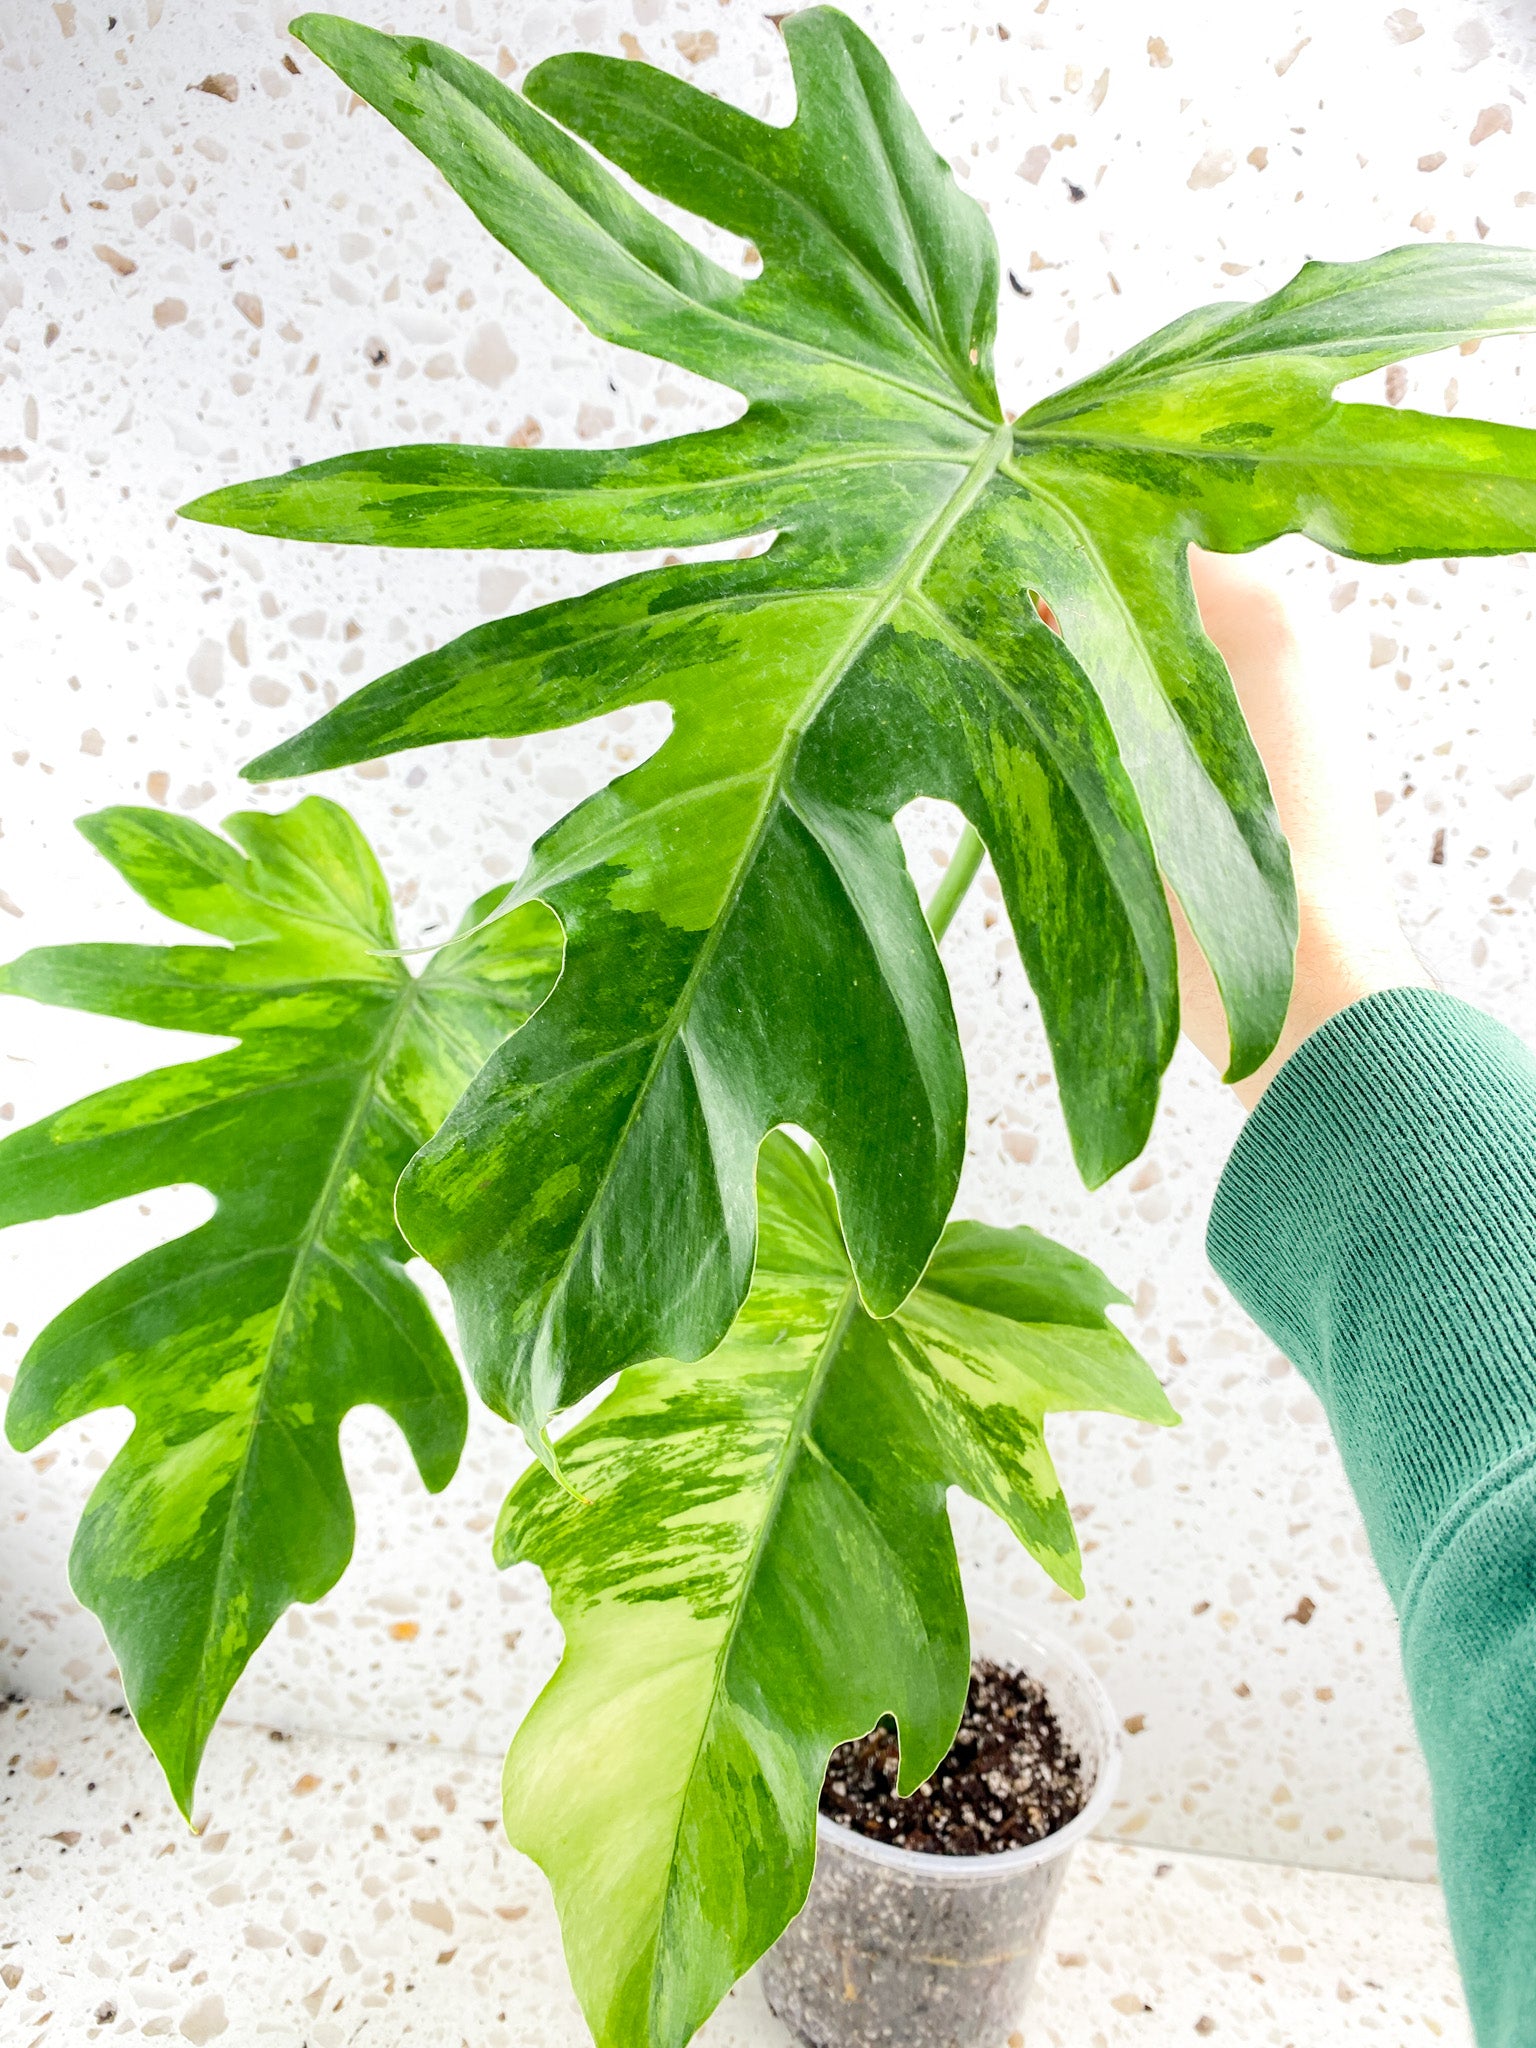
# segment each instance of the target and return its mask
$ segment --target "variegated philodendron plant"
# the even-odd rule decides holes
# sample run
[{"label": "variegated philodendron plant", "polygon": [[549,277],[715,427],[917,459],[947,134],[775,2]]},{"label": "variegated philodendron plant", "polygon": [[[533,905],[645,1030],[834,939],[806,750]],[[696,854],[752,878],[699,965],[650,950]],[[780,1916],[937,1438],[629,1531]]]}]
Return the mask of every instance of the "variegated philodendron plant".
[{"label": "variegated philodendron plant", "polygon": [[[956,1485],[995,1510],[1061,1587],[1080,1590],[1078,1550],[1043,1428],[1063,1408],[1172,1421],[1159,1383],[1105,1314],[1120,1297],[1091,1265],[1031,1231],[949,1221],[964,1143],[965,1075],[937,939],[986,846],[1040,1010],[1078,1166],[1097,1185],[1140,1152],[1178,1024],[1167,880],[1216,976],[1239,1078],[1272,1050],[1288,1001],[1297,911],[1265,773],[1191,592],[1187,546],[1242,552],[1291,531],[1367,561],[1498,553],[1536,545],[1536,433],[1334,399],[1340,382],[1411,354],[1536,326],[1536,263],[1523,251],[1431,244],[1304,270],[1266,301],[1205,306],[1012,419],[991,369],[999,264],[989,224],[926,141],[875,47],[828,8],[784,19],[798,113],[777,128],[636,61],[560,56],[512,90],[446,47],[312,14],[292,32],[435,163],[489,230],[602,338],[699,372],[747,401],[731,426],[618,450],[409,446],[345,455],[197,499],[186,516],[259,534],[376,545],[627,550],[774,537],[766,552],[664,567],[479,627],[371,684],[244,771],[261,783],[445,741],[539,733],[660,700],[674,724],[655,756],[570,811],[419,974],[401,960],[379,867],[347,815],[319,796],[210,831],[151,810],[109,810],[83,829],[151,905],[218,944],[74,946],[25,954],[0,990],[239,1042],[85,1099],[0,1144],[0,1224],[71,1212],[175,1181],[209,1189],[214,1218],[93,1287],[36,1339],[16,1380],[7,1431],[20,1449],[95,1408],[129,1406],[138,1424],[84,1510],[72,1582],[107,1628],[131,1707],[186,1811],[208,1734],[236,1678],[282,1610],[335,1584],[353,1540],[337,1427],[351,1405],[373,1401],[399,1421],[429,1488],[451,1478],[466,1427],[460,1374],[403,1266],[414,1246],[447,1277],[474,1384],[539,1454],[506,1502],[495,1555],[542,1569],[566,1635],[565,1659],[511,1748],[507,1826],[553,1881],[575,1985],[603,2048],[679,2048],[804,1900],[828,1750],[893,1714],[909,1790],[941,1760],[964,1704],[969,1647],[945,1490]],[[891,821],[917,795],[949,800],[969,824],[927,921]],[[761,275],[734,275],[664,224],[601,159],[639,186],[756,244]],[[552,1439],[550,1422],[617,1372],[616,1386],[580,1425]]]}]

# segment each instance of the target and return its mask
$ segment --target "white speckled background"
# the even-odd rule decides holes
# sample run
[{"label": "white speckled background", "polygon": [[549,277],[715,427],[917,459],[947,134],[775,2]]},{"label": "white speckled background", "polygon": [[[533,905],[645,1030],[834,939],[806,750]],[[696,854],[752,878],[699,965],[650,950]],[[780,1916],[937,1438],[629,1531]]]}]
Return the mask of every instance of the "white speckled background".
[{"label": "white speckled background", "polygon": [[[0,1704],[0,1735],[9,1764],[0,1797],[0,2041],[36,2044],[139,2035],[239,2048],[260,2041],[315,2048],[590,2048],[565,1975],[549,1891],[535,1868],[508,1848],[498,1820],[498,1761],[486,1755],[438,1755],[305,1733],[274,1746],[260,1730],[231,1726],[204,1769],[204,1832],[194,1839],[161,1796],[156,1766],[128,1723],[90,1706]],[[1029,2048],[1158,2048],[1216,2034],[1241,2048],[1381,2048],[1407,2042],[1471,2048],[1436,1887],[1089,1843],[1074,1854],[1026,2021]],[[697,2037],[698,2048],[795,2048],[769,2011],[753,1974],[737,1985]]]},{"label": "white speckled background", "polygon": [[[200,489],[355,446],[426,438],[622,442],[730,417],[731,396],[593,341],[486,236],[426,164],[281,32],[289,7],[161,0],[101,4],[0,0],[0,589],[4,653],[0,937],[7,951],[74,938],[162,936],[69,827],[75,813],[112,801],[159,801],[213,822],[240,804],[285,805],[301,786],[250,796],[235,767],[360,681],[479,620],[616,573],[630,562],[309,549],[178,525],[171,510]],[[1203,1219],[1237,1114],[1192,1054],[1175,1063],[1150,1151],[1113,1186],[1088,1197],[1073,1178],[1029,995],[992,899],[979,887],[947,943],[974,1091],[965,1209],[1043,1227],[1091,1253],[1136,1297],[1135,1330],[1187,1418],[1178,1434],[1061,1421],[1053,1441],[1083,1522],[1091,1592],[1079,1609],[1057,1601],[979,1510],[959,1511],[971,1572],[1018,1591],[1087,1649],[1132,1727],[1118,1829],[1141,1842],[1409,1877],[1433,1868],[1426,1795],[1398,1679],[1393,1625],[1315,1402],[1216,1286],[1202,1258]],[[882,42],[934,138],[990,213],[1022,294],[1004,285],[999,363],[1004,403],[1016,407],[1211,295],[1258,296],[1310,256],[1353,257],[1421,235],[1520,242],[1536,232],[1536,12],[1517,3],[1219,8],[1191,0],[995,1],[985,14],[949,0],[855,6]],[[1296,542],[1274,550],[1318,659],[1358,701],[1408,925],[1444,983],[1535,1036],[1536,848],[1528,561],[1359,569]],[[364,1411],[343,1432],[359,1506],[357,1562],[331,1598],[281,1624],[236,1694],[230,1716],[287,1730],[425,1741],[495,1756],[556,1650],[537,1580],[491,1569],[486,1537],[521,1454],[511,1429],[480,1416],[459,1478],[431,1501],[388,1423]],[[381,845],[409,940],[438,929],[489,878],[514,873],[539,829],[658,740],[664,716],[620,714],[568,736],[445,748],[327,779]],[[492,0],[350,0],[362,19],[436,34],[511,77],[557,47],[637,52],[777,120],[789,114],[787,71],[775,30],[743,0],[601,0],[575,7]],[[118,1696],[100,1631],[70,1600],[64,1566],[79,1505],[128,1427],[121,1412],[69,1430],[27,1462],[3,1453],[0,1678],[22,1694],[109,1706]],[[0,1371],[79,1287],[202,1213],[202,1195],[180,1189],[0,1239]],[[196,1049],[196,1041],[0,1003],[0,1119],[20,1124],[87,1089]],[[1536,423],[1536,342],[1410,364],[1393,400]],[[953,821],[925,808],[910,819],[913,863],[926,886]],[[238,97],[196,89],[224,73]]]}]

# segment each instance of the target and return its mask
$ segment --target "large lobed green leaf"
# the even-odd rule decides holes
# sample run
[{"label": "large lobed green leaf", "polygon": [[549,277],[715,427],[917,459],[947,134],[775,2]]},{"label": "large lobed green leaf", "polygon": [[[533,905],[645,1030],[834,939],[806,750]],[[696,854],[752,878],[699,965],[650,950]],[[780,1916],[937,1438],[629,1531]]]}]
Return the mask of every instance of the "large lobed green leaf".
[{"label": "large lobed green leaf", "polygon": [[[783,22],[799,102],[793,123],[775,128],[642,64],[571,55],[538,66],[520,96],[441,45],[308,14],[294,32],[437,164],[490,230],[601,336],[697,370],[743,394],[745,415],[721,430],[615,451],[408,447],[346,455],[199,499],[188,515],[264,534],[398,545],[623,549],[776,534],[760,557],[662,569],[477,629],[376,682],[249,767],[256,777],[310,772],[444,739],[542,732],[647,700],[671,706],[673,733],[654,758],[580,806],[544,837],[510,901],[546,901],[566,930],[564,978],[530,1027],[498,1053],[403,1183],[400,1214],[409,1238],[447,1274],[478,1385],[537,1438],[551,1414],[632,1360],[703,1355],[724,1335],[753,1267],[753,1159],[765,1129],[792,1120],[826,1147],[863,1302],[887,1313],[917,1281],[949,1210],[960,1166],[965,1082],[944,978],[902,861],[891,814],[919,793],[957,803],[986,840],[1050,1040],[1077,1162],[1095,1184],[1141,1149],[1177,1028],[1175,963],[1159,870],[1180,898],[1224,995],[1235,1079],[1268,1055],[1287,1005],[1296,915],[1288,864],[1260,763],[1190,590],[1186,546],[1246,550],[1292,529],[1364,556],[1495,551],[1536,542],[1536,434],[1333,401],[1339,381],[1397,356],[1536,324],[1536,263],[1521,251],[1425,245],[1359,264],[1309,266],[1268,301],[1204,308],[1005,426],[991,376],[997,261],[991,230],[926,142],[874,46],[839,13],[815,8]],[[763,273],[747,281],[702,256],[603,168],[596,149],[643,187],[756,243]],[[1066,643],[1043,629],[1028,592],[1050,601]]]},{"label": "large lobed green leaf", "polygon": [[598,1410],[559,1441],[565,1490],[537,1465],[513,1489],[497,1531],[498,1560],[531,1559],[546,1575],[567,1642],[561,1667],[520,1728],[506,1764],[505,1809],[510,1839],[544,1867],[555,1890],[573,1980],[599,2048],[679,2048],[800,1907],[810,1880],[818,1793],[830,1748],[894,1714],[901,1737],[901,1790],[915,1790],[947,1753],[965,1701],[969,1638],[944,1494],[954,1484],[995,1509],[1060,1585],[1081,1592],[1075,1534],[1043,1437],[1048,1414],[1094,1408],[1165,1424],[1176,1419],[1152,1373],[1103,1313],[1120,1296],[1091,1265],[1031,1231],[952,1222],[920,1286],[892,1320],[877,1322],[861,1306],[825,1173],[784,1134],[771,1136],[761,1155],[759,1264],[748,1301],[725,1343],[702,1364],[657,1363],[628,1370]]},{"label": "large lobed green leaf", "polygon": [[[540,1002],[559,970],[560,938],[552,916],[536,905],[491,923],[410,976],[399,957],[384,877],[347,813],[313,796],[282,815],[237,814],[217,833],[151,809],[112,808],[80,821],[83,833],[155,909],[223,945],[77,945],[31,952],[0,970],[0,992],[159,1026],[236,1037],[238,1047],[113,1086],[16,1133],[0,1144],[0,1226],[69,1213],[172,1183],[198,1183],[218,1199],[212,1219],[96,1284],[43,1330],[24,1357],[6,1413],[7,1437],[21,1451],[94,1409],[130,1407],[137,1425],[86,1506],[70,1562],[73,1590],[100,1617],[120,1666],[127,1699],[186,1813],[208,1734],[235,1680],[284,1608],[325,1594],[350,1558],[354,1521],[337,1442],[341,1418],[359,1402],[380,1405],[404,1431],[425,1484],[435,1492],[453,1476],[466,1429],[459,1369],[403,1263],[410,1255],[391,1214],[395,1180],[489,1051]],[[469,927],[495,907],[499,891],[471,908]]]}]

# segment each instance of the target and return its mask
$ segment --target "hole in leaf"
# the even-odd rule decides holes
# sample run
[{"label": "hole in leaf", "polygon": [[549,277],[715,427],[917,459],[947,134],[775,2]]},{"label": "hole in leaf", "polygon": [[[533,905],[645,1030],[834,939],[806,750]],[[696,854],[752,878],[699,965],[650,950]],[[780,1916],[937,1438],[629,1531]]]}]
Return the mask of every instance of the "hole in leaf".
[{"label": "hole in leaf", "polygon": [[1038,590],[1031,588],[1027,591],[1029,600],[1041,622],[1059,636],[1061,632],[1059,620],[1049,604]]}]

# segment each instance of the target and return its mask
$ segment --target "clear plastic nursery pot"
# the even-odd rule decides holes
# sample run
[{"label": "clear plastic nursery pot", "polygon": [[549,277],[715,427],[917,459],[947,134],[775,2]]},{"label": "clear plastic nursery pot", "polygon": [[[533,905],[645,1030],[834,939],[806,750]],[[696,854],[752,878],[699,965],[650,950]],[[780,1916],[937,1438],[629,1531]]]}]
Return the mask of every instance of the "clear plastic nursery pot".
[{"label": "clear plastic nursery pot", "polygon": [[1042,1683],[1066,1740],[1081,1758],[1087,1796],[1082,1810],[1059,1831],[1025,1848],[968,1857],[916,1853],[866,1838],[819,1815],[816,1872],[805,1907],[761,1964],[761,1980],[770,2008],[810,2048],[1000,2048],[1018,2028],[1072,1851],[1107,1815],[1119,1777],[1119,1733],[1104,1691],[1088,1667],[1064,1646],[1029,1635],[1001,1608],[978,1602],[971,1609],[973,1655],[1022,1670]]}]

